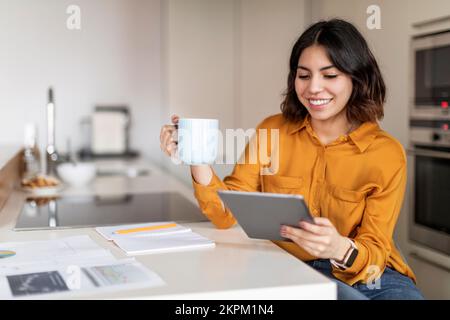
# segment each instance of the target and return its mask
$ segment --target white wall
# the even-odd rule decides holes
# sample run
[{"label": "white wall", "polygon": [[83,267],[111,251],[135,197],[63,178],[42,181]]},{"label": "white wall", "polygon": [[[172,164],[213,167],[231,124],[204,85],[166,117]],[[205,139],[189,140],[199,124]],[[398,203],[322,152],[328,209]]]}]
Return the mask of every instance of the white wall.
[{"label": "white wall", "polygon": [[[148,155],[155,154],[154,150],[159,149],[158,133],[161,120],[160,67],[160,0],[79,0],[75,2],[68,0],[0,0],[0,144],[21,144],[23,140],[23,124],[29,121],[37,122],[39,129],[41,146],[46,142],[46,107],[48,86],[54,86],[56,108],[56,143],[60,150],[66,150],[66,138],[71,138],[73,147],[80,148],[79,120],[90,113],[96,104],[128,104],[131,108],[134,121],[131,141],[134,147],[143,151]],[[81,30],[69,30],[66,26],[67,15],[66,10],[70,4],[77,4],[81,10]]]},{"label": "white wall", "polygon": [[240,85],[239,90],[237,126],[245,128],[252,128],[260,121],[269,115],[280,112],[280,104],[282,100],[282,94],[286,88],[289,69],[289,59],[292,47],[305,28],[310,22],[310,10],[309,1],[289,0],[278,1],[268,0],[245,0],[240,2],[240,30],[236,36],[239,37],[239,77]]},{"label": "white wall", "polygon": [[[253,128],[267,116],[280,112],[281,94],[285,88],[287,78],[289,54],[292,46],[307,24],[310,13],[309,1],[299,0],[274,1],[270,0],[169,0],[164,2],[163,17],[164,86],[163,105],[167,107],[166,120],[171,113],[184,117],[207,118],[219,118],[222,131],[227,128]],[[188,168],[173,165],[168,158],[165,164],[168,169],[188,184],[191,184]],[[213,168],[221,178],[230,173],[233,165],[217,165]]]},{"label": "white wall", "polygon": [[[409,51],[410,38],[412,34],[431,31],[430,27],[419,29],[411,27],[413,23],[430,20],[450,15],[450,2],[446,0],[432,0],[428,1],[414,0],[377,1],[373,0],[314,0],[312,4],[313,20],[326,19],[336,17],[344,18],[354,23],[363,34],[371,47],[380,65],[387,87],[387,102],[385,106],[385,118],[381,124],[384,129],[400,140],[404,147],[408,147],[409,139],[408,124],[409,120],[410,78]],[[408,182],[408,189],[401,214],[396,229],[395,239],[400,248],[407,257],[408,261],[418,277],[419,286],[428,298],[441,298],[450,299],[450,273],[413,258],[408,254],[413,251],[419,251],[424,254],[433,255],[432,259],[437,259],[450,266],[450,258],[412,244],[408,240],[408,219],[411,210],[409,192],[410,185]],[[369,30],[366,25],[366,20],[368,16],[366,12],[367,6],[376,4],[381,8],[381,30]],[[432,28],[441,28],[440,24]],[[408,161],[413,160],[408,156]],[[410,173],[413,168],[409,167]]]},{"label": "white wall", "polygon": [[[221,129],[234,126],[234,81],[235,77],[234,62],[234,1],[206,0],[168,0],[163,3],[163,80],[163,104],[165,108],[165,118],[168,123],[172,114],[188,118],[219,118]],[[191,184],[188,166],[173,164],[167,157],[165,163],[166,168],[186,183]],[[222,165],[218,170],[228,171]]]}]

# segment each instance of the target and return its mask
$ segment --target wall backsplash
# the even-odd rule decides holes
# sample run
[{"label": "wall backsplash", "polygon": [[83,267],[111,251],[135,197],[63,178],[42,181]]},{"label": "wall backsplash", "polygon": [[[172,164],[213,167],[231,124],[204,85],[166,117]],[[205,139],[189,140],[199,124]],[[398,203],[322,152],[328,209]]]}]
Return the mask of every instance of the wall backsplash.
[{"label": "wall backsplash", "polygon": [[[81,29],[69,29],[66,23],[70,15],[65,11],[74,1],[66,0],[25,0],[21,1],[0,1],[0,69],[2,73],[0,80],[0,105],[2,116],[0,120],[0,144],[22,144],[24,124],[28,122],[36,122],[39,129],[39,144],[44,147],[46,140],[46,114],[47,90],[51,85],[54,89],[56,112],[56,145],[59,150],[65,150],[67,139],[71,139],[72,146],[76,149],[81,148],[80,120],[92,112],[96,105],[125,104],[130,106],[133,119],[131,140],[134,147],[149,155],[159,148],[158,135],[161,122],[160,35],[160,0],[94,0],[80,0],[75,2],[81,11]],[[148,139],[149,135],[154,135],[156,139]]]}]

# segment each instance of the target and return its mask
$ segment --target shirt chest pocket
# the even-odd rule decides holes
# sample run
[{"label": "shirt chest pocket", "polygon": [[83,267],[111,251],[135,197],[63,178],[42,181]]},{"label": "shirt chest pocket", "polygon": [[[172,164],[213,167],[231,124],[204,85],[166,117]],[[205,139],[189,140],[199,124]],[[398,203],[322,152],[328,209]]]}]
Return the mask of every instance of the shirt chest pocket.
[{"label": "shirt chest pocket", "polygon": [[279,193],[292,194],[301,194],[303,190],[303,179],[300,177],[285,176],[275,175],[266,175],[262,177],[263,183],[263,192]]},{"label": "shirt chest pocket", "polygon": [[356,191],[340,188],[336,186],[329,186],[328,190],[332,197],[345,202],[354,203],[359,203],[365,199],[365,194],[364,192]]},{"label": "shirt chest pocket", "polygon": [[322,207],[321,209],[322,215],[328,217],[341,234],[348,235],[361,221],[365,206],[366,192],[350,190],[334,186],[328,186],[325,190],[325,194],[321,203]]}]

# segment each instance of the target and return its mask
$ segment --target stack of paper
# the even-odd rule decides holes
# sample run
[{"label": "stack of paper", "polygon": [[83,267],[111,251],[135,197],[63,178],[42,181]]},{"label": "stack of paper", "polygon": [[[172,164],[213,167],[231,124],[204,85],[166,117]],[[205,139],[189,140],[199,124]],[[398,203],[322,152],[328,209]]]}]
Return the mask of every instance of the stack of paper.
[{"label": "stack of paper", "polygon": [[15,252],[14,256],[3,259],[0,265],[0,299],[25,299],[48,298],[56,294],[61,297],[68,295],[72,296],[82,294],[160,286],[166,283],[155,273],[133,259],[118,260],[108,251],[98,245],[86,235],[52,240],[48,240],[1,243],[1,247]]},{"label": "stack of paper", "polygon": [[108,240],[112,241],[128,255],[148,254],[175,251],[208,248],[215,247],[215,242],[194,232],[189,228],[184,227],[173,222],[158,222],[143,224],[125,225],[110,227],[97,227],[95,230]]}]

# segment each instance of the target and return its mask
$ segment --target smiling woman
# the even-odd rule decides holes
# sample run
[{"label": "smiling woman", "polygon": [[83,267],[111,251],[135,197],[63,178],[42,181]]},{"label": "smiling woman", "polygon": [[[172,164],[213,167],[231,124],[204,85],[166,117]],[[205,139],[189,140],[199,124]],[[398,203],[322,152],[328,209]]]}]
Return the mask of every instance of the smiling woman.
[{"label": "smiling woman", "polygon": [[[338,283],[338,299],[423,299],[414,283],[415,275],[403,259],[393,240],[393,233],[403,200],[406,182],[406,159],[404,149],[398,141],[380,128],[377,121],[383,117],[383,106],[385,99],[385,85],[376,61],[362,36],[354,26],[346,21],[334,19],[313,24],[302,34],[293,47],[290,59],[290,68],[285,98],[281,105],[282,113],[271,116],[261,122],[257,129],[279,129],[279,137],[274,153],[278,154],[278,172],[267,175],[263,163],[239,163],[235,165],[233,172],[222,181],[209,166],[191,166],[195,195],[204,214],[219,228],[230,228],[236,221],[231,211],[221,204],[216,191],[221,189],[299,194],[303,196],[314,219],[314,224],[299,221],[298,226],[281,226],[280,231],[281,236],[292,241],[273,241],[279,246]],[[177,150],[170,138],[176,130],[176,117],[173,126],[163,127],[161,133],[161,148],[169,154]],[[253,146],[247,145],[244,160]]]},{"label": "smiling woman", "polygon": [[311,120],[312,124],[316,130],[318,129],[319,138],[326,144],[333,141],[333,136],[329,140],[324,134],[331,128],[340,128],[348,127],[347,135],[355,125],[358,120],[356,118],[353,125],[351,120],[347,117],[345,108],[353,91],[352,80],[350,76],[342,72],[334,66],[329,59],[326,49],[320,45],[314,45],[305,49],[300,57],[297,70],[297,76],[295,79],[295,90],[301,103],[306,109],[311,116]]},{"label": "smiling woman", "polygon": [[353,26],[343,21],[335,20],[333,21],[316,23],[303,33],[293,48],[290,60],[290,70],[285,98],[281,106],[282,111],[286,118],[295,121],[300,121],[310,114],[312,123],[322,141],[326,143],[331,142],[336,134],[349,133],[362,123],[381,120],[383,116],[383,105],[385,101],[385,85],[377,63],[361,34]]}]

